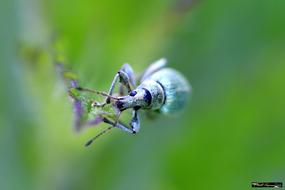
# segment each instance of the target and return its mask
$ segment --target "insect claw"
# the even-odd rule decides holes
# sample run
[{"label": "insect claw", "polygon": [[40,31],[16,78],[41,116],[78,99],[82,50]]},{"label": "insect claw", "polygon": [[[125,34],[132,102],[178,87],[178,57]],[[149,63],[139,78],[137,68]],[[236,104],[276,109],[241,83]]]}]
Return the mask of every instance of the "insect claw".
[{"label": "insect claw", "polygon": [[92,102],[91,106],[94,107],[99,107],[103,108],[107,103],[100,103],[96,101],[95,101],[93,102]]},{"label": "insect claw", "polygon": [[113,126],[111,126],[102,131],[98,134],[88,141],[86,142],[85,147],[86,147],[92,144],[94,141],[95,140],[101,136],[101,135],[105,134],[105,133],[115,127]]},{"label": "insect claw", "polygon": [[92,144],[93,140],[92,139],[88,141],[84,146],[87,147]]}]

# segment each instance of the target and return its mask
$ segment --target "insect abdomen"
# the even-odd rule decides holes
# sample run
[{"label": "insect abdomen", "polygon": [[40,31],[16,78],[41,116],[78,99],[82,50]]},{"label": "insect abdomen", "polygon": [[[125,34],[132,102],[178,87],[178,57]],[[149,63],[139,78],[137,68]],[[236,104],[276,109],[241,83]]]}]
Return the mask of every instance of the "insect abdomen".
[{"label": "insect abdomen", "polygon": [[153,80],[159,83],[162,87],[164,91],[165,97],[164,103],[160,109],[160,111],[167,114],[179,111],[180,110],[185,106],[189,98],[189,96],[191,89],[190,85],[182,74],[175,70],[170,68],[165,68],[156,72],[148,78],[151,80]]}]

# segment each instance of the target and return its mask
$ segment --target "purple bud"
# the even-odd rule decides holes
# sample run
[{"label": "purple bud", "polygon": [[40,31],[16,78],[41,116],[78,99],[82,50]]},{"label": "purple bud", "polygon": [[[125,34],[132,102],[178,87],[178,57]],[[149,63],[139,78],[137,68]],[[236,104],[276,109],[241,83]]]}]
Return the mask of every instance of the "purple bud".
[{"label": "purple bud", "polygon": [[71,80],[70,83],[71,87],[74,88],[78,87],[78,85],[77,81],[73,80]]},{"label": "purple bud", "polygon": [[73,107],[74,115],[74,122],[75,128],[78,132],[79,131],[81,127],[81,124],[82,110],[83,112],[81,102],[79,100],[75,100],[74,103],[74,109]]},{"label": "purple bud", "polygon": [[91,120],[86,124],[89,126],[97,125],[101,123],[102,121],[103,123],[103,117],[99,116],[96,116],[96,118],[92,120]]}]

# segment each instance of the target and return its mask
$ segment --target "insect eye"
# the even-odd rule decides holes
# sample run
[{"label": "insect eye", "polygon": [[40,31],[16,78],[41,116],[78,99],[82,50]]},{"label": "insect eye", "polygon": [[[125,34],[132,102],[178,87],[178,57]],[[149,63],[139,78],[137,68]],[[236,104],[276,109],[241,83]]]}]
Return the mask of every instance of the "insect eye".
[{"label": "insect eye", "polygon": [[137,92],[133,90],[134,91],[131,91],[129,95],[131,96],[135,96],[137,93]]}]

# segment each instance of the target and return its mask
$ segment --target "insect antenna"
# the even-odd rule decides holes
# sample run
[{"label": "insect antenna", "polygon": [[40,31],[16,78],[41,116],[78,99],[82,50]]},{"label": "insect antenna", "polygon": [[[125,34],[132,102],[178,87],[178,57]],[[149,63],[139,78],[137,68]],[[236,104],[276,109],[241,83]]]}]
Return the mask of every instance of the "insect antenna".
[{"label": "insect antenna", "polygon": [[103,96],[108,97],[112,99],[117,99],[115,100],[119,99],[115,97],[108,94],[108,93],[101,91],[99,91],[87,88],[79,87],[74,88],[80,91],[89,92],[97,94]]},{"label": "insect antenna", "polygon": [[91,139],[85,144],[85,148],[86,147],[92,144],[94,141],[95,140],[98,138],[102,135],[109,131],[113,128],[115,127],[113,126],[111,126],[102,131]]}]

